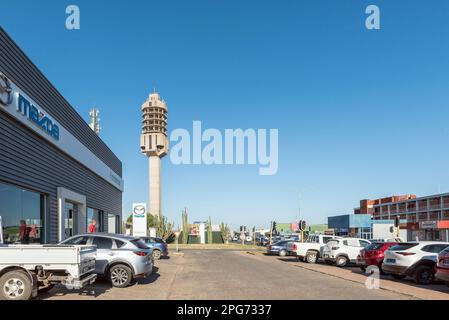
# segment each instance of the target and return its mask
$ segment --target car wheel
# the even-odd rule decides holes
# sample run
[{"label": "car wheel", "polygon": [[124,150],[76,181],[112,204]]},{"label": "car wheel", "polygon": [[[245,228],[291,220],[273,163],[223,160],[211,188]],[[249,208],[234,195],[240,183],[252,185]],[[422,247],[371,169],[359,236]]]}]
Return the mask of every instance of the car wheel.
[{"label": "car wheel", "polygon": [[159,260],[161,258],[161,254],[160,250],[153,250],[153,256],[154,260]]},{"label": "car wheel", "polygon": [[19,271],[15,271],[7,273],[0,278],[0,300],[30,300],[32,293],[32,283],[29,277],[25,272]]},{"label": "car wheel", "polygon": [[405,278],[406,276],[407,275],[393,274],[392,273],[392,277],[397,280],[401,280]]},{"label": "car wheel", "polygon": [[434,280],[434,273],[433,269],[429,266],[423,265],[424,266],[420,266],[415,270],[414,275],[414,280],[417,284],[426,285],[431,284]]},{"label": "car wheel", "polygon": [[131,283],[132,277],[132,273],[131,269],[127,266],[122,264],[118,264],[110,268],[109,273],[109,279],[111,283],[114,287],[122,288],[126,287]]},{"label": "car wheel", "polygon": [[348,263],[348,258],[344,256],[338,256],[336,259],[336,265],[339,267],[345,267]]},{"label": "car wheel", "polygon": [[279,256],[284,257],[288,254],[287,253],[285,250],[281,250],[279,253]]},{"label": "car wheel", "polygon": [[308,263],[315,264],[317,262],[318,256],[317,258],[317,253],[312,251],[311,252],[307,252],[306,256],[306,260]]}]

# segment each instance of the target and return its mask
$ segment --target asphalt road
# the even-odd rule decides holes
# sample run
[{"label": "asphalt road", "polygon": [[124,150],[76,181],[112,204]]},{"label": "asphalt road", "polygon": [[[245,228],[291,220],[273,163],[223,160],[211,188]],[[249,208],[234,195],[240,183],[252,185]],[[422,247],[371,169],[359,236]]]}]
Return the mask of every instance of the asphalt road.
[{"label": "asphalt road", "polygon": [[308,270],[296,267],[294,263],[260,255],[252,254],[242,251],[216,250],[185,250],[183,256],[172,255],[169,259],[164,259],[156,262],[155,272],[152,276],[124,289],[111,288],[107,282],[100,280],[94,285],[82,290],[68,290],[63,287],[56,287],[46,294],[39,296],[43,299],[148,299],[223,299],[227,300],[238,299],[343,299],[410,299],[409,296],[382,290],[370,290],[361,284]]}]

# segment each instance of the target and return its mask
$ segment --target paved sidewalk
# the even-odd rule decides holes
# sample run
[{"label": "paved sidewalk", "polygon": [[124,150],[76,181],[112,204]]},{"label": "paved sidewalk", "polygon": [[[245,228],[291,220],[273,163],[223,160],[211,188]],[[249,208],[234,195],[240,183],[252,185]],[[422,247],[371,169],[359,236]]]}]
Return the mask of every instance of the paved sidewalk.
[{"label": "paved sidewalk", "polygon": [[[449,288],[443,284],[433,284],[429,286],[419,285],[414,282],[411,279],[397,280],[392,279],[391,276],[385,275],[381,275],[379,284],[380,288],[389,291],[409,295],[417,299],[434,300],[449,300]],[[275,258],[286,263],[292,264],[296,267],[347,280],[362,284],[364,284],[369,281],[368,276],[363,273],[358,267],[352,267],[340,268],[335,266],[331,266],[323,264],[310,264],[303,262],[299,262],[296,258],[290,257],[281,258],[279,257],[266,257],[269,258]]]}]

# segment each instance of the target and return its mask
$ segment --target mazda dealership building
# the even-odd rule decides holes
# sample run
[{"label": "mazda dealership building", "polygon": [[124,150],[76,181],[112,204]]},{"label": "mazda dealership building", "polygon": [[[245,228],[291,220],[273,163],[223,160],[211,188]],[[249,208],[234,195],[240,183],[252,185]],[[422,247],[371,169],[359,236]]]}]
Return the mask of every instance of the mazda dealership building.
[{"label": "mazda dealership building", "polygon": [[88,226],[94,218],[97,222],[97,232],[120,232],[121,220],[123,184],[121,162],[75,110],[5,32],[0,26],[0,220],[1,226],[0,235],[5,243],[55,243],[75,234],[86,232]]}]

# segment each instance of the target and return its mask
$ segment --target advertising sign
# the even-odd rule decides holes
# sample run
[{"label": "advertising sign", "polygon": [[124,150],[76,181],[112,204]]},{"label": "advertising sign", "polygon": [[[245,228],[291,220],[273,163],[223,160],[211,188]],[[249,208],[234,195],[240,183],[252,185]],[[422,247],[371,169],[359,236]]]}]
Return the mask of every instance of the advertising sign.
[{"label": "advertising sign", "polygon": [[195,223],[196,224],[191,224],[189,227],[189,235],[194,236],[199,236],[200,234],[200,225]]},{"label": "advertising sign", "polygon": [[420,224],[420,229],[436,229],[438,228],[438,224],[437,221],[422,221],[418,224]]},{"label": "advertising sign", "polygon": [[133,236],[136,237],[146,237],[147,235],[147,204],[145,203],[134,203],[133,206],[132,214],[133,228]]}]

